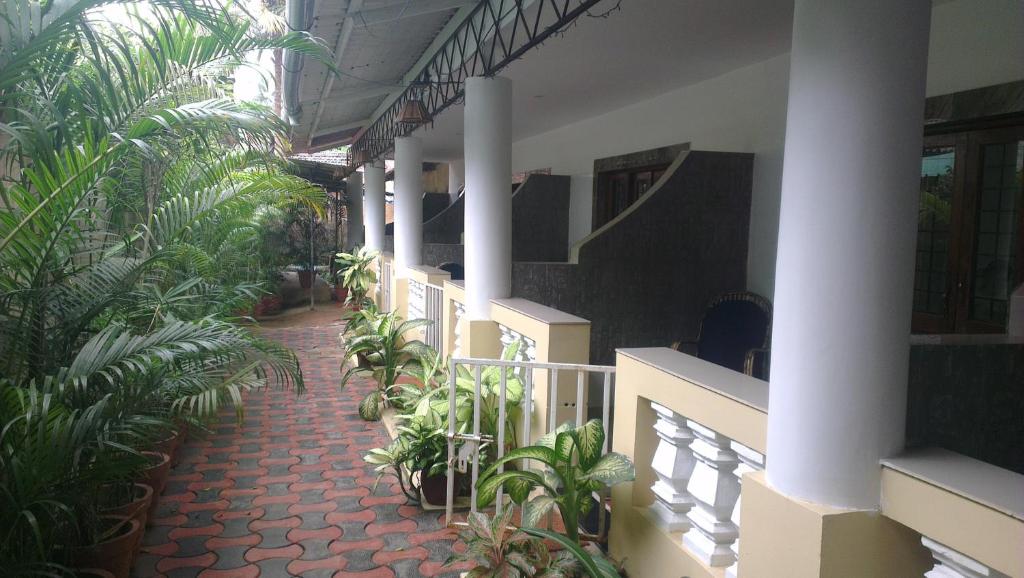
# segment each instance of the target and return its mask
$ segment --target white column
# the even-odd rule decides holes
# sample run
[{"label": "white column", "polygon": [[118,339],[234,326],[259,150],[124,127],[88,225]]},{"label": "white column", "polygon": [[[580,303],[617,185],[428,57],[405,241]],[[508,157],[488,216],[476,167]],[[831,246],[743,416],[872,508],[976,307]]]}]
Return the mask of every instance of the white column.
[{"label": "white column", "polygon": [[656,499],[650,509],[656,523],[671,532],[685,532],[691,527],[687,514],[694,504],[693,498],[688,494],[687,487],[697,459],[689,447],[694,438],[693,432],[687,427],[685,418],[658,403],[651,402],[651,406],[657,415],[655,427],[659,440],[652,462],[652,468],[659,479],[651,486]]},{"label": "white column", "polygon": [[903,444],[925,81],[931,0],[797,0],[795,7],[776,280],[767,453],[767,480],[779,491],[793,497],[844,508],[875,509],[879,503],[880,479],[879,459],[900,451]]},{"label": "white column", "polygon": [[738,456],[731,450],[729,438],[688,419],[687,425],[697,436],[690,446],[697,460],[687,488],[690,495],[694,498],[695,506],[686,514],[693,527],[683,536],[683,544],[708,566],[727,567],[735,561],[735,554],[730,546],[738,537],[738,529],[731,519],[735,503],[739,499],[740,485],[733,472],[738,464]]},{"label": "white column", "polygon": [[377,161],[372,164],[364,165],[365,187],[365,243],[368,248],[375,251],[383,251],[385,247],[385,169],[382,161]]},{"label": "white column", "polygon": [[349,249],[364,244],[364,212],[363,189],[363,175],[359,172],[353,172],[346,180],[346,191],[349,202],[347,209],[347,240],[346,247]]},{"label": "white column", "polygon": [[465,183],[465,163],[461,160],[453,160],[448,163],[448,190],[450,197],[450,204],[455,203],[459,196],[460,190]]},{"label": "white column", "polygon": [[408,136],[395,139],[394,227],[394,239],[396,274],[400,277],[406,277],[406,267],[420,265],[422,260],[422,231],[423,197],[422,174],[422,141],[417,137]]},{"label": "white column", "polygon": [[499,77],[471,77],[466,80],[464,116],[464,141],[466,180],[465,217],[465,259],[467,311],[469,320],[485,320],[490,318],[490,299],[509,297],[511,293],[511,137],[512,119],[511,110],[512,84],[510,80]]}]

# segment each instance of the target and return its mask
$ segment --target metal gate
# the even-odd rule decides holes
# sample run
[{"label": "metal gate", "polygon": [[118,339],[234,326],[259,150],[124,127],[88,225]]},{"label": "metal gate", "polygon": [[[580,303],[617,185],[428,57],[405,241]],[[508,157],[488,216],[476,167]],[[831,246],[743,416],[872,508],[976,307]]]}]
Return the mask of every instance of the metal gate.
[{"label": "metal gate", "polygon": [[[449,400],[455,400],[457,384],[457,366],[467,367],[474,380],[474,399],[472,430],[466,433],[457,433],[456,414],[456,403],[449,403],[448,430],[448,451],[446,524],[460,526],[465,523],[453,521],[455,502],[455,471],[471,472],[470,512],[477,512],[477,492],[476,485],[480,472],[480,451],[488,445],[496,444],[498,458],[505,455],[507,410],[506,406],[507,380],[510,374],[522,380],[524,387],[522,407],[522,436],[516,441],[519,448],[537,442],[537,436],[531,435],[534,408],[533,389],[536,374],[546,373],[549,392],[548,401],[548,416],[537,416],[548,421],[547,432],[556,429],[559,403],[558,386],[559,374],[576,373],[575,408],[575,424],[582,425],[586,420],[585,395],[590,377],[600,377],[602,385],[601,416],[605,434],[603,453],[607,453],[610,446],[610,412],[615,366],[610,366],[516,361],[470,358],[453,358],[450,363]],[[498,430],[496,437],[481,434],[481,388],[483,371],[491,366],[499,368]],[[599,506],[597,534],[580,534],[587,538],[603,541],[607,535],[606,513],[607,495],[595,493],[594,498]],[[499,488],[494,507],[499,511],[507,506],[516,507],[513,503],[506,504],[503,488]],[[457,443],[462,443],[461,451],[456,452]],[[499,465],[499,473],[505,468]]]}]

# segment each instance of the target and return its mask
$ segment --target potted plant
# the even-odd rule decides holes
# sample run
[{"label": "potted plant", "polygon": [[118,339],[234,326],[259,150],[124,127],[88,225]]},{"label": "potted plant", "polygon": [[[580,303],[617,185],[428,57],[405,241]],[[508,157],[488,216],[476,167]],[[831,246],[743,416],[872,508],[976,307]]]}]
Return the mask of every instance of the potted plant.
[{"label": "potted plant", "polygon": [[137,519],[121,516],[100,516],[97,521],[97,526],[89,545],[75,549],[72,556],[73,562],[77,567],[96,568],[110,572],[117,578],[129,578],[132,560],[137,545],[141,537],[142,526]]},{"label": "potted plant", "polygon": [[367,300],[367,295],[373,284],[377,282],[377,277],[373,266],[379,256],[378,252],[370,250],[365,247],[361,247],[350,253],[337,253],[336,262],[339,267],[337,273],[341,286],[347,291],[347,302],[357,309],[363,307]]},{"label": "potted plant", "polygon": [[[378,480],[390,472],[397,477],[403,492],[413,502],[425,502],[432,505],[444,505],[447,493],[447,437],[443,418],[439,414],[431,413],[424,416],[402,416],[404,423],[398,426],[396,439],[388,447],[370,450],[364,458],[366,462],[377,466]],[[463,476],[457,475],[455,482],[456,489],[461,489]]]},{"label": "potted plant", "polygon": [[368,366],[353,366],[344,371],[341,381],[341,387],[345,387],[352,377],[358,375],[370,375],[377,381],[377,388],[363,399],[359,405],[359,416],[368,421],[375,421],[380,419],[382,407],[397,398],[396,384],[401,368],[424,352],[429,350],[429,346],[418,340],[406,340],[405,336],[413,330],[431,322],[423,319],[403,321],[396,313],[384,313],[366,321],[365,333],[349,339],[347,343],[347,352],[351,355],[364,355]]},{"label": "potted plant", "polygon": [[[613,452],[601,455],[605,437],[602,421],[594,419],[579,428],[566,423],[541,438],[535,445],[513,450],[493,462],[477,480],[477,507],[483,507],[493,502],[498,488],[502,486],[515,503],[526,504],[533,489],[539,488],[543,491],[524,506],[523,526],[537,526],[553,508],[557,508],[564,524],[566,535],[573,543],[579,544],[579,518],[588,512],[593,503],[588,496],[602,488],[634,479],[635,475],[633,464],[626,456]],[[545,466],[545,475],[529,470],[497,471],[500,465],[528,458]]]},{"label": "potted plant", "polygon": [[314,210],[301,205],[291,205],[283,211],[284,243],[278,250],[283,252],[289,263],[298,266],[298,277],[300,285],[303,289],[310,289],[313,285],[317,266],[326,260],[331,247],[327,228]]},{"label": "potted plant", "polygon": [[[572,555],[565,550],[551,553],[541,538],[534,537],[521,530],[510,527],[513,509],[507,508],[492,518],[480,512],[469,513],[467,528],[459,533],[459,537],[467,546],[464,552],[452,554],[445,562],[445,566],[468,564],[467,578],[503,577],[514,578],[565,578],[578,576],[578,564]],[[590,574],[601,578],[605,575]]]}]

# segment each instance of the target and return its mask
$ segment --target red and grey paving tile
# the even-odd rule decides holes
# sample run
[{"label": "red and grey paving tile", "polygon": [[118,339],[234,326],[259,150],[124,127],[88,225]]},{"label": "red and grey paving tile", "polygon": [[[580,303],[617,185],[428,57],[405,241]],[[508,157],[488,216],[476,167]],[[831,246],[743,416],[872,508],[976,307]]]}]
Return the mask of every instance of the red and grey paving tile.
[{"label": "red and grey paving tile", "polygon": [[357,414],[357,403],[373,386],[366,380],[351,384],[343,391],[338,387],[342,357],[336,342],[341,325],[333,322],[312,327],[304,325],[266,329],[264,335],[294,349],[300,358],[307,390],[304,395],[272,389],[247,394],[242,423],[229,411],[205,437],[192,436],[184,445],[146,533],[132,574],[138,578],[227,577],[231,578],[324,577],[408,578],[459,575],[443,564],[456,545],[455,532],[444,528],[443,513],[426,511],[406,504],[394,477],[385,478],[374,490],[375,471],[361,459],[366,450],[389,443],[383,424],[363,422]]}]

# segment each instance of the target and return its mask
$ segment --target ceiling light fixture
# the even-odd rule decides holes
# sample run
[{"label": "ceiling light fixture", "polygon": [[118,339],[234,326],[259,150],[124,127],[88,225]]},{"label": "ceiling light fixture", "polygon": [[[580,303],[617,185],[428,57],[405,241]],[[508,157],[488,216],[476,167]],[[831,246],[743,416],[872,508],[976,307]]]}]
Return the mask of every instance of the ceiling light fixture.
[{"label": "ceiling light fixture", "polygon": [[413,83],[410,96],[403,105],[395,122],[405,127],[414,128],[430,122],[431,118],[422,97],[422,86],[429,85],[428,81]]}]

